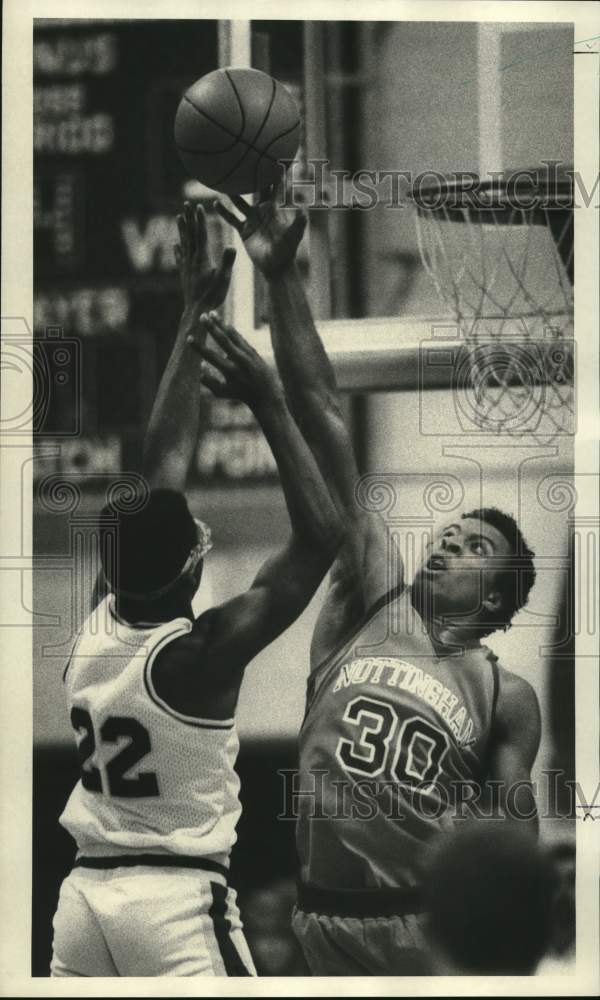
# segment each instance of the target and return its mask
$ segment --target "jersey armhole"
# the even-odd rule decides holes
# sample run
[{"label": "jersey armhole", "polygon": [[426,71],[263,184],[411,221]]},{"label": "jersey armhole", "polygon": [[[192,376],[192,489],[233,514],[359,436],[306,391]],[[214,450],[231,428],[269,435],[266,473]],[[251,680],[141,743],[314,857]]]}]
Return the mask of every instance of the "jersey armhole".
[{"label": "jersey armhole", "polygon": [[149,655],[144,666],[143,674],[145,688],[151,700],[165,713],[185,724],[199,728],[217,730],[231,730],[234,725],[234,718],[222,719],[207,719],[182,713],[172,707],[162,698],[157,693],[152,680],[152,668],[159,653],[163,651],[169,643],[189,633],[190,628],[182,628],[176,632],[163,637]]},{"label": "jersey armhole", "polygon": [[499,693],[499,674],[498,661],[496,657],[492,657],[491,661],[492,677],[493,682],[492,699],[490,722],[490,731],[492,733],[495,725],[497,704]]},{"label": "jersey armhole", "polygon": [[492,696],[490,712],[489,733],[484,758],[484,763],[481,774],[484,781],[489,774],[494,744],[496,723],[497,705],[499,694],[499,686],[500,680],[499,675],[498,658],[488,650],[488,659],[490,663],[492,675]]},{"label": "jersey armhole", "polygon": [[64,669],[62,675],[62,683],[66,685],[67,675],[70,667],[74,657],[75,653],[80,637],[81,633],[78,633],[75,640]]}]

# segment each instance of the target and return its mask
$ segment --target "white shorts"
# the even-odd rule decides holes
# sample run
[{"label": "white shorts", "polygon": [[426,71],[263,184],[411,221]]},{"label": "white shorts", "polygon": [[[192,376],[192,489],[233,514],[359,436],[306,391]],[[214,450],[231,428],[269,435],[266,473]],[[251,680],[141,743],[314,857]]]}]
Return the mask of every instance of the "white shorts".
[{"label": "white shorts", "polygon": [[250,976],[256,973],[244,935],[235,893],[222,875],[200,870],[137,866],[106,869],[76,867],[62,884],[54,922],[52,976],[116,977],[121,976]]}]

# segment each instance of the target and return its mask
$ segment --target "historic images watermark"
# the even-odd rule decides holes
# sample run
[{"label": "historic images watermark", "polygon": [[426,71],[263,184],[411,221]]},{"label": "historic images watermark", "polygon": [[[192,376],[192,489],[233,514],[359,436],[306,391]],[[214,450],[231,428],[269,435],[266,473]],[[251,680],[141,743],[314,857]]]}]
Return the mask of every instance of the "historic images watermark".
[{"label": "historic images watermark", "polygon": [[[34,441],[51,438],[67,439],[79,436],[81,432],[82,390],[82,343],[79,338],[67,335],[62,327],[52,325],[37,331],[34,337],[24,317],[2,317],[2,368],[15,379],[22,379],[24,391],[19,394],[20,409],[12,412],[6,407],[0,420],[0,438],[32,434]],[[29,383],[31,387],[30,396],[25,389]]]},{"label": "historic images watermark", "polygon": [[[478,437],[493,434],[505,434],[514,440],[525,439],[543,446],[561,437],[573,437],[577,428],[576,396],[573,383],[578,347],[572,336],[565,336],[551,319],[541,326],[538,337],[531,338],[527,323],[521,318],[512,319],[513,336],[499,339],[490,335],[488,322],[482,317],[470,321],[468,338],[459,324],[437,323],[432,326],[432,336],[419,344],[419,428],[422,435],[439,437],[456,435]],[[432,383],[451,388],[455,419],[445,428],[440,428],[435,412],[431,412],[428,392]]]},{"label": "historic images watermark", "polygon": [[[472,781],[453,781],[443,785],[430,780],[399,781],[395,778],[332,777],[327,769],[310,769],[303,786],[297,769],[281,769],[277,772],[280,778],[281,809],[277,819],[296,821],[300,819],[335,821],[386,819],[400,824],[416,817],[424,821],[463,821],[475,818],[493,820],[501,818],[528,822],[537,815],[539,819],[600,818],[600,783],[594,788],[583,788],[579,781],[567,779],[562,769],[544,769],[536,781],[518,781],[509,785],[500,780]],[[559,790],[562,786],[568,790],[567,802],[559,808]],[[536,804],[532,806],[532,793]]]},{"label": "historic images watermark", "polygon": [[600,177],[586,178],[578,171],[555,160],[542,160],[539,167],[509,172],[492,171],[482,176],[473,171],[453,171],[445,175],[432,168],[418,172],[397,168],[359,169],[354,171],[333,167],[329,159],[311,158],[302,163],[288,160],[280,161],[287,180],[281,186],[280,205],[285,208],[299,207],[311,210],[353,210],[368,211],[382,206],[389,209],[403,209],[411,203],[431,210],[488,209],[502,189],[505,207],[522,210],[589,207],[600,190]]}]

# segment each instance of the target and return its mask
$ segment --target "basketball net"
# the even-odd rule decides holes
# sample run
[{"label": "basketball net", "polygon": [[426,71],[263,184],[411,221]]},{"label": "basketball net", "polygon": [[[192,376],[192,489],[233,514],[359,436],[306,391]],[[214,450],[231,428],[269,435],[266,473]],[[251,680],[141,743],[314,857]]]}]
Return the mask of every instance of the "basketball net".
[{"label": "basketball net", "polygon": [[465,344],[462,368],[455,381],[470,419],[482,432],[534,437],[541,444],[552,443],[557,436],[575,433],[575,402],[573,386],[573,209],[568,195],[557,198],[541,185],[527,190],[539,196],[524,208],[510,204],[505,183],[482,184],[474,206],[455,182],[415,194],[417,239],[423,265],[444,304],[450,310]]}]

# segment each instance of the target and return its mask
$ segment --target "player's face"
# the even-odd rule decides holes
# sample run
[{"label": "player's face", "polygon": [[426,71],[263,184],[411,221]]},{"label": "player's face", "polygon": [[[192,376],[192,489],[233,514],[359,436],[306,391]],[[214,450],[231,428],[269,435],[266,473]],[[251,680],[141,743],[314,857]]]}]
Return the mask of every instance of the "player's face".
[{"label": "player's face", "polygon": [[500,605],[500,596],[496,586],[497,573],[505,566],[505,559],[510,553],[509,545],[503,534],[487,523],[475,518],[454,521],[445,528],[429,543],[422,563],[415,577],[415,585],[425,599],[432,614],[437,617],[455,615],[472,619],[498,609]]}]

